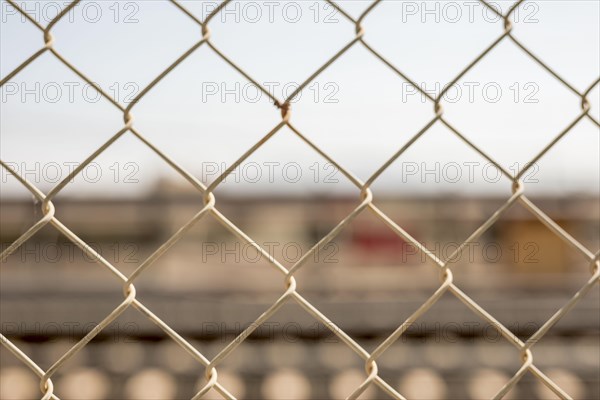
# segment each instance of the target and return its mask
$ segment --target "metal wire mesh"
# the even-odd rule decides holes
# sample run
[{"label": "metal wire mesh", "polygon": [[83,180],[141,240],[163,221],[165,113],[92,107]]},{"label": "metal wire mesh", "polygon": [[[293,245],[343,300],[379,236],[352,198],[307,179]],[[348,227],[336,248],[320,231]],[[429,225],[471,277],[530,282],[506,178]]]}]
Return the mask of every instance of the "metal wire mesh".
[{"label": "metal wire mesh", "polygon": [[[45,45],[0,81],[0,88],[47,51],[95,89],[123,113],[124,126],[46,194],[20,175],[5,162],[0,163],[7,170],[42,203],[43,217],[3,251],[0,258],[2,262],[44,226],[51,225],[63,234],[86,254],[104,266],[122,283],[124,300],[90,332],[73,346],[45,371],[0,333],[2,344],[35,373],[39,376],[43,400],[59,398],[54,392],[52,377],[63,365],[128,308],[133,307],[155,324],[176,343],[205,367],[205,384],[192,399],[199,399],[213,388],[225,398],[235,398],[219,381],[218,366],[259,326],[278,311],[287,302],[296,302],[316,319],[330,329],[335,335],[364,360],[367,377],[347,398],[356,399],[371,385],[376,385],[393,398],[406,398],[378,374],[377,360],[418,318],[424,314],[448,291],[470,308],[474,314],[495,327],[503,337],[520,351],[521,366],[493,398],[502,398],[529,371],[561,399],[572,398],[535,365],[533,347],[600,280],[600,252],[593,253],[564,230],[526,197],[522,176],[582,120],[587,119],[600,128],[600,122],[589,114],[590,105],[586,97],[599,82],[599,78],[583,91],[578,90],[541,60],[514,36],[511,18],[525,0],[518,1],[504,14],[485,1],[479,2],[504,21],[503,32],[459,73],[436,97],[425,91],[367,43],[361,22],[381,1],[374,1],[356,20],[333,1],[325,0],[355,26],[355,36],[342,48],[284,99],[278,99],[223,53],[211,41],[210,22],[231,0],[225,0],[202,21],[175,0],[169,2],[201,27],[203,37],[163,71],[125,107],[103,90],[55,49],[52,29],[80,0],[73,1],[44,27],[11,0],[6,1],[43,33]],[[284,278],[283,293],[263,314],[210,360],[136,298],[135,280],[143,273],[187,232],[207,214],[211,214],[225,227],[243,241],[257,250]],[[128,131],[165,161],[203,195],[204,207],[144,261],[137,268],[130,276],[126,276],[56,218],[52,200],[91,162]],[[162,79],[193,53],[202,46],[209,48],[270,98],[281,112],[281,121],[211,183],[206,186],[150,142],[135,127],[132,111],[138,101],[148,94]],[[425,302],[370,354],[303,296],[294,276],[313,255],[336,237],[342,229],[367,208],[399,236],[424,254],[439,268],[440,286]],[[341,172],[361,191],[361,203],[290,268],[286,268],[218,210],[213,192],[227,176],[285,126]],[[290,103],[297,94],[353,46],[362,46],[399,76],[408,82],[433,104],[433,115],[430,121],[363,183],[300,132],[292,123]],[[410,235],[374,205],[370,187],[387,168],[435,124],[443,124],[467,145],[498,168],[513,183],[511,196],[446,259],[441,259]],[[588,281],[534,333],[525,341],[520,340],[511,331],[455,285],[449,262],[469,244],[477,240],[516,202],[520,202],[530,213],[589,262],[591,275]],[[510,41],[567,88],[580,98],[581,113],[564,128],[517,174],[513,175],[464,136],[445,119],[441,101],[445,93],[497,46],[504,41]]]}]

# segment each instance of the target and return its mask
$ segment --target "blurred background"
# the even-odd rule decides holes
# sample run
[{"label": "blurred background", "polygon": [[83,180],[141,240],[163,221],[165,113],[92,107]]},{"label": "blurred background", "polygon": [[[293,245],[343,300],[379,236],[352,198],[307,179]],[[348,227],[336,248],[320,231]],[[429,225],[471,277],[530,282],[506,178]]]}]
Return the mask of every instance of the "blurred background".
[{"label": "blurred background", "polygon": [[[138,299],[209,358],[213,357],[284,293],[284,277],[261,255],[208,214],[135,281]],[[127,276],[203,207],[202,195],[135,136],[127,132],[74,178],[54,199],[58,219]],[[134,125],[143,136],[200,180],[208,185],[280,121],[279,109],[207,46],[201,46],[133,106]],[[282,128],[215,189],[218,210],[288,268],[360,204],[360,192],[341,171],[300,140],[290,129]],[[299,292],[368,351],[372,351],[440,286],[438,267],[404,241],[367,208],[296,274]],[[123,301],[120,281],[51,226],[44,227],[0,265],[0,331],[45,370]],[[433,104],[358,43],[306,87],[292,102],[292,123],[344,168],[364,181],[434,117]],[[442,260],[447,258],[511,196],[511,182],[492,164],[440,123],[436,123],[372,184],[375,205]],[[122,113],[47,52],[1,87],[0,159],[47,194],[91,153],[122,128]],[[455,284],[524,341],[591,278],[589,263],[517,202],[478,240],[468,244],[451,262]],[[580,114],[580,99],[510,41],[504,40],[443,97],[444,118],[509,172],[516,174]],[[150,82],[202,37],[198,25],[167,1],[83,1],[52,29],[57,51],[118,101],[127,106]],[[378,360],[380,375],[409,399],[489,399],[520,368],[519,350],[448,292]],[[365,379],[364,362],[330,331],[295,304],[289,303],[259,328],[218,367],[221,383],[239,398],[345,398]],[[308,1],[232,2],[210,22],[213,44],[277,98],[284,98],[354,37],[354,25],[326,2]],[[55,374],[55,392],[63,399],[190,399],[204,383],[204,368],[142,315],[131,307]],[[379,4],[363,21],[366,41],[423,89],[435,96],[503,32],[503,22],[477,1],[390,1]],[[600,151],[598,126],[585,117],[523,176],[525,195],[593,254],[600,248]],[[523,3],[514,15],[514,35],[581,93],[597,81],[600,69],[599,3],[587,1],[535,1]],[[596,287],[533,347],[535,365],[576,399],[600,398],[600,293]],[[3,250],[42,217],[41,204],[5,169],[1,169],[0,240]],[[0,73],[2,79],[43,45],[42,33],[5,1],[1,0]],[[6,349],[0,346],[0,399],[38,399],[40,380]],[[528,373],[505,398],[542,400],[556,397]],[[68,3],[23,1],[16,3],[44,26]],[[202,21],[219,3],[182,1]],[[338,4],[356,19],[372,3],[367,1],[343,1]],[[598,121],[599,84],[589,90],[590,115]],[[387,398],[375,386],[360,398]],[[513,2],[497,2],[493,5],[506,12]]]}]

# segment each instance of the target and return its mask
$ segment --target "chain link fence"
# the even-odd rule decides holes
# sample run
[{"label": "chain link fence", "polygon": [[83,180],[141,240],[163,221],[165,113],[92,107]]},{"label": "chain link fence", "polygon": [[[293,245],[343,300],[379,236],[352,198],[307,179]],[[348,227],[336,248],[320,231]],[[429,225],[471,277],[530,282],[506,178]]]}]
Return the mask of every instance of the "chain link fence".
[{"label": "chain link fence", "polygon": [[[406,398],[378,374],[378,358],[392,345],[447,292],[455,296],[482,320],[494,326],[504,338],[520,351],[520,367],[493,398],[503,398],[526,373],[530,372],[560,398],[571,399],[569,395],[535,365],[535,344],[600,281],[600,252],[588,249],[563,229],[528,199],[522,176],[580,122],[587,119],[600,128],[600,122],[590,114],[589,92],[600,82],[600,78],[583,90],[578,90],[518,40],[510,19],[524,1],[516,1],[505,14],[484,0],[479,2],[504,21],[502,33],[482,52],[476,57],[435,97],[420,87],[368,43],[362,22],[381,2],[376,0],[355,19],[334,1],[326,1],[355,26],[355,36],[284,99],[277,98],[229,57],[217,48],[211,40],[210,21],[223,10],[230,0],[223,1],[202,21],[178,2],[171,0],[171,4],[201,27],[202,38],[165,69],[125,107],[104,91],[87,75],[55,49],[54,43],[61,39],[53,37],[52,30],[79,1],[74,1],[67,6],[46,26],[40,24],[12,0],[6,1],[43,34],[43,46],[0,81],[3,86],[44,53],[49,53],[90,85],[122,112],[124,126],[90,155],[48,193],[44,193],[5,162],[0,164],[41,202],[43,217],[1,253],[2,262],[47,224],[53,226],[84,252],[106,268],[122,283],[124,300],[109,315],[45,371],[2,334],[2,345],[39,376],[42,399],[56,399],[52,378],[63,365],[128,308],[135,308],[202,365],[205,371],[205,384],[192,399],[200,399],[212,388],[225,398],[235,398],[219,380],[219,365],[228,357],[263,323],[288,302],[296,302],[364,360],[366,378],[347,398],[356,399],[371,385],[376,385],[393,398],[402,399]],[[177,242],[190,229],[208,214],[214,216],[220,223],[241,240],[256,249],[281,275],[283,283],[281,296],[261,315],[210,360],[136,298],[135,280],[142,274],[151,274],[149,267]],[[53,200],[81,171],[127,132],[132,134],[167,163],[203,196],[204,207],[135,269],[128,277],[56,218]],[[137,102],[147,95],[168,74],[173,73],[184,60],[201,47],[207,47],[270,98],[281,114],[281,121],[207,186],[153,144],[134,126],[133,110]],[[402,239],[427,256],[439,270],[440,284],[436,291],[388,337],[371,352],[367,351],[303,296],[294,276],[313,255],[329,243],[362,212],[372,212]],[[286,126],[317,153],[331,163],[361,191],[361,203],[288,269],[220,212],[214,191],[236,168]],[[363,46],[370,54],[388,67],[428,99],[433,107],[431,119],[365,181],[361,181],[300,132],[293,123],[293,113],[290,105],[295,96],[325,70],[354,46]],[[375,206],[371,186],[390,165],[436,124],[441,124],[453,132],[460,140],[498,168],[513,183],[511,196],[446,259],[441,259]],[[449,262],[470,243],[475,242],[515,203],[520,203],[536,218],[589,262],[590,276],[583,286],[534,333],[525,342],[520,339],[455,284]],[[559,128],[553,139],[518,173],[513,174],[489,156],[447,121],[441,101],[446,92],[502,42],[510,42],[522,51],[580,99],[581,112],[568,126]]]}]

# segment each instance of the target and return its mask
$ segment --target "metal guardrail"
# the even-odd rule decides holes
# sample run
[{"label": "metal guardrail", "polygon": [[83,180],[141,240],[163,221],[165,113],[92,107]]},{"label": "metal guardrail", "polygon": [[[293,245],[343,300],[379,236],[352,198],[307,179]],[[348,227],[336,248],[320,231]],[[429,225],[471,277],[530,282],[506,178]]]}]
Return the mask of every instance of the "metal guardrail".
[{"label": "metal guardrail", "polygon": [[[505,339],[521,351],[521,366],[493,398],[502,398],[529,371],[562,399],[570,399],[569,395],[534,364],[534,345],[600,280],[600,252],[593,253],[565,231],[526,197],[522,176],[582,120],[588,119],[600,128],[600,122],[589,114],[590,105],[586,97],[599,82],[600,78],[583,91],[576,89],[518,40],[513,31],[511,17],[524,1],[518,1],[504,14],[485,1],[479,2],[504,21],[503,32],[480,54],[474,59],[434,98],[367,43],[362,21],[381,1],[375,1],[356,19],[342,9],[336,2],[326,1],[355,26],[355,36],[285,99],[278,99],[222,52],[211,41],[210,22],[231,0],[225,0],[202,21],[175,0],[169,1],[201,27],[202,38],[184,53],[137,95],[128,106],[124,106],[109,95],[55,49],[52,29],[80,0],[73,1],[44,27],[23,10],[12,0],[6,0],[43,33],[44,46],[0,81],[1,87],[44,53],[49,53],[94,88],[124,114],[124,126],[88,157],[62,181],[45,194],[5,163],[0,163],[41,202],[43,217],[16,240],[1,255],[2,262],[45,225],[52,225],[89,256],[95,259],[112,273],[122,284],[124,299],[105,319],[46,370],[41,368],[2,334],[1,343],[39,376],[43,399],[58,399],[51,378],[63,365],[128,308],[133,307],[163,330],[167,335],[205,367],[206,383],[193,399],[199,399],[213,387],[225,398],[235,398],[219,381],[218,367],[259,325],[273,315],[287,302],[294,301],[329,329],[364,360],[367,377],[347,398],[356,399],[371,385],[376,385],[395,399],[406,398],[378,374],[377,360],[418,318],[424,314],[447,292],[455,296],[486,322],[495,326]],[[135,281],[143,273],[193,226],[210,213],[226,228],[258,251],[283,276],[283,293],[263,314],[212,359],[207,358],[136,298]],[[61,190],[91,162],[128,131],[165,161],[203,195],[204,207],[130,274],[126,276],[94,250],[55,217],[55,208],[52,201]],[[281,112],[281,121],[210,184],[206,186],[150,142],[135,126],[132,111],[138,101],[148,94],[163,78],[200,47],[208,47],[271,99]],[[293,276],[313,254],[335,238],[346,225],[367,209],[372,212],[400,237],[425,254],[439,268],[440,286],[413,314],[373,351],[369,353],[304,297]],[[361,203],[289,269],[285,267],[255,242],[218,210],[213,192],[228,175],[286,125],[299,138],[343,173],[361,192]],[[390,158],[366,181],[362,182],[301,133],[292,122],[291,100],[304,88],[353,46],[362,46],[399,76],[408,82],[433,104],[433,118]],[[416,240],[374,205],[370,187],[387,168],[435,124],[442,124],[470,147],[495,166],[513,183],[512,194],[507,201],[444,261]],[[448,262],[470,242],[475,241],[502,216],[507,209],[518,201],[561,239],[589,261],[591,273],[589,280],[526,341],[520,340],[504,325],[454,284],[452,272]],[[517,174],[513,175],[464,136],[445,119],[441,101],[445,93],[504,40],[511,42],[560,82],[580,99],[581,112],[568,126],[564,128]]]}]

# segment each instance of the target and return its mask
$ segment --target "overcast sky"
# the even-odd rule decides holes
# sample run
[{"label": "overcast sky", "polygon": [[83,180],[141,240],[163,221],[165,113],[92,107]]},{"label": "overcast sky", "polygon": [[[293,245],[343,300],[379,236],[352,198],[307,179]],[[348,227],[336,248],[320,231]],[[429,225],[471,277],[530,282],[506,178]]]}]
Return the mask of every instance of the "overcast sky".
[{"label": "overcast sky", "polygon": [[[132,110],[137,130],[204,182],[210,182],[280,121],[280,114],[268,98],[204,44],[147,94]],[[433,104],[358,43],[304,89],[292,106],[292,121],[299,130],[359,178],[365,180],[433,117]],[[508,170],[517,171],[580,114],[580,100],[511,42],[505,40],[459,81],[442,102],[447,120]],[[122,114],[49,53],[45,53],[1,89],[1,157],[46,190],[123,126]],[[54,27],[55,47],[63,56],[124,105],[201,37],[200,27],[168,1],[107,1],[84,1]],[[211,21],[212,43],[281,100],[354,37],[354,25],[323,1],[304,0],[293,2],[234,2]],[[409,2],[383,1],[364,19],[365,40],[411,79],[432,93],[438,92],[503,32],[503,23],[476,1]],[[533,1],[524,3],[515,15],[513,35],[582,93],[599,77],[599,1]],[[373,186],[376,190],[398,193],[508,194],[510,186],[497,170],[438,122],[386,171]],[[352,187],[341,174],[284,127],[218,189],[261,192],[280,191],[299,193],[347,191]],[[63,195],[138,195],[150,190],[158,178],[181,179],[136,138],[129,134],[122,137],[66,188]],[[599,128],[585,118],[524,177],[529,193],[599,192]],[[43,45],[43,34],[2,0],[0,76],[4,77]],[[44,26],[66,2],[18,1]],[[202,20],[217,2],[181,2]],[[2,170],[2,193],[11,196],[25,192]],[[356,18],[371,2],[341,0],[339,4]],[[598,119],[600,91],[597,84],[589,96],[593,116]],[[511,2],[500,2],[495,4],[507,11]]]}]

